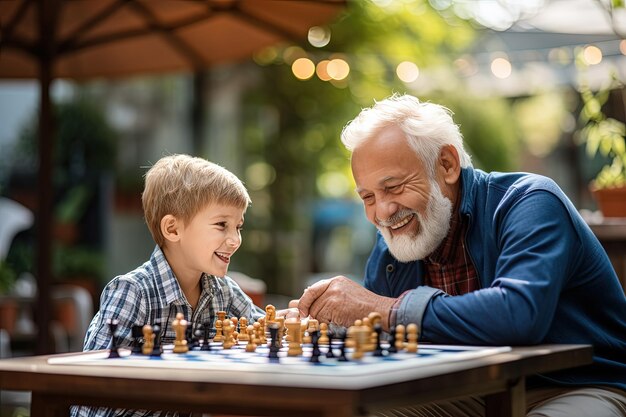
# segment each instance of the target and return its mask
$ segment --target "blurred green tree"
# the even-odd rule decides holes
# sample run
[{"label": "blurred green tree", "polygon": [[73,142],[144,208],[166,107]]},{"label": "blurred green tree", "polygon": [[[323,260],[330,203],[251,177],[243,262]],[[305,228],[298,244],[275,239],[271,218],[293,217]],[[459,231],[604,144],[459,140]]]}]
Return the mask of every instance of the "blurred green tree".
[{"label": "blurred green tree", "polygon": [[[489,99],[480,103],[454,84],[454,60],[473,42],[475,30],[470,23],[458,18],[450,11],[436,11],[425,1],[349,2],[349,11],[325,33],[322,27],[322,40],[330,34],[330,43],[317,49],[309,44],[284,49],[274,48],[259,54],[256,61],[263,65],[261,83],[244,98],[243,131],[247,172],[245,179],[252,195],[253,205],[247,216],[246,236],[238,259],[244,260],[236,268],[262,278],[268,283],[268,292],[295,295],[304,282],[302,275],[311,271],[310,247],[313,203],[318,197],[355,198],[348,156],[339,139],[341,128],[363,108],[396,92],[407,92],[448,106],[456,112],[455,119],[461,124],[468,147],[482,168],[504,170],[514,165],[513,152],[517,140],[506,100]],[[319,67],[322,61],[340,58],[349,64],[349,74],[345,79],[324,81],[314,74],[306,80],[296,79],[291,66],[295,59],[306,57]],[[405,60],[416,64],[419,71],[428,69],[451,84],[446,91],[426,90],[424,94],[401,81],[396,74],[396,67]]]}]

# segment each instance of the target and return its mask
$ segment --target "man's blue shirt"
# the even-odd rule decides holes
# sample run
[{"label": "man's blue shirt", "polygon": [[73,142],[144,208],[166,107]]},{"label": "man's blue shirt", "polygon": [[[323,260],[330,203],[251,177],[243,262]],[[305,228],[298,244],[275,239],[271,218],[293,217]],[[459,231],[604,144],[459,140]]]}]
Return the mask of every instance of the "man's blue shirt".
[{"label": "man's blue shirt", "polygon": [[392,258],[380,233],[366,266],[365,287],[381,295],[397,297],[407,290],[397,313],[397,323],[420,323],[421,340],[440,343],[483,345],[576,344],[592,344],[594,349],[594,365],[550,374],[542,377],[556,383],[579,385],[591,384],[613,386],[626,390],[626,297],[604,249],[568,198],[552,180],[538,175],[523,173],[488,173],[472,168],[464,168],[462,172],[461,216],[466,216],[469,223],[465,244],[477,272],[482,289],[454,298],[439,290],[423,285],[424,268],[421,261],[402,263]]}]

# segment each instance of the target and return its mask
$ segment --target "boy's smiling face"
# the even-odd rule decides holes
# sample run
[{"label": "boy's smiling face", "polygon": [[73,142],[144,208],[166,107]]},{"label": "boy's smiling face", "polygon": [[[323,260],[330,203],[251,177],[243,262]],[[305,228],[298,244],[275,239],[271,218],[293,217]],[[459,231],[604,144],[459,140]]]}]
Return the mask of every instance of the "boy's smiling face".
[{"label": "boy's smiling face", "polygon": [[229,206],[211,204],[202,209],[187,223],[182,223],[178,229],[178,245],[179,253],[177,257],[182,261],[178,266],[177,275],[181,274],[199,277],[202,272],[221,277],[226,275],[231,257],[241,245],[241,229],[243,225],[245,209]]}]

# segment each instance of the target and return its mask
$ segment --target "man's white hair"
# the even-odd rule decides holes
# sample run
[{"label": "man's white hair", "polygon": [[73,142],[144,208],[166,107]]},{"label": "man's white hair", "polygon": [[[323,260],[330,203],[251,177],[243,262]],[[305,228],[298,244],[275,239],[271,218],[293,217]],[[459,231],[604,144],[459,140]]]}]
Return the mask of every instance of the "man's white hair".
[{"label": "man's white hair", "polygon": [[452,112],[444,106],[426,102],[420,102],[418,98],[410,95],[395,95],[375,103],[372,107],[363,109],[358,116],[344,127],[341,136],[342,143],[351,152],[362,143],[380,132],[384,127],[397,126],[405,133],[408,143],[422,160],[431,176],[435,174],[435,164],[443,145],[454,145],[459,155],[460,163],[463,168],[472,166],[471,158],[464,148],[463,139],[458,127],[452,119]]}]

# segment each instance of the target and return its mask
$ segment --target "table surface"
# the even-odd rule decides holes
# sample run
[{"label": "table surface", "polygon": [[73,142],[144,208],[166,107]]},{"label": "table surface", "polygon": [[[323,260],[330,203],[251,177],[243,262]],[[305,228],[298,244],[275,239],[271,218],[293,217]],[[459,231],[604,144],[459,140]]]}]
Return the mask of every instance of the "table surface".
[{"label": "table surface", "polygon": [[[47,363],[50,358],[62,358],[68,355],[36,356],[0,360],[0,389],[33,391],[31,415],[53,416],[66,414],[68,405],[80,403],[115,407],[163,409],[247,415],[307,415],[347,417],[388,407],[442,400],[465,395],[485,395],[488,415],[524,416],[524,382],[526,376],[590,364],[592,360],[592,348],[588,345],[540,345],[527,347],[515,347],[509,351],[471,359],[431,366],[426,369],[409,369],[380,378],[375,375],[355,376],[341,388],[326,386],[321,379],[278,372],[274,374],[242,372],[235,370],[207,371],[191,369],[134,368],[119,366],[75,365],[56,365]],[[239,372],[237,379],[232,375]]]}]

